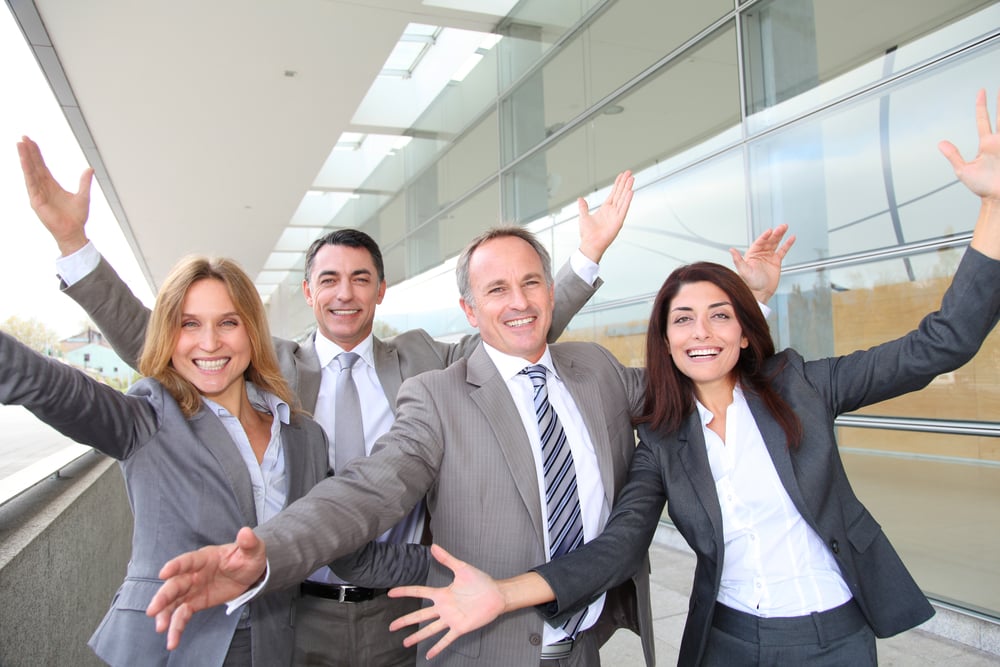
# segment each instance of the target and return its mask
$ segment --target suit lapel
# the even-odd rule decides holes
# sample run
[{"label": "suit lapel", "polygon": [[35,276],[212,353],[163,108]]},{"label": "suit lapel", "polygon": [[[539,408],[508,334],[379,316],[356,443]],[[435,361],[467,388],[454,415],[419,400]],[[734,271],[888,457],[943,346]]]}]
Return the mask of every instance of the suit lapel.
[{"label": "suit lapel", "polygon": [[711,521],[720,550],[724,542],[724,534],[721,509],[714,480],[707,454],[707,448],[698,411],[694,410],[683,423],[678,431],[678,457],[701,505]]},{"label": "suit lapel", "polygon": [[307,341],[301,344],[298,351],[298,374],[296,391],[303,409],[311,414],[315,412],[322,372],[315,346],[315,336],[319,334],[314,331]]},{"label": "suit lapel", "polygon": [[395,347],[385,343],[373,336],[373,354],[377,376],[394,415],[396,411],[396,401],[399,389],[402,383],[402,376],[397,351]]},{"label": "suit lapel", "polygon": [[595,375],[576,368],[570,360],[561,360],[557,347],[551,346],[550,350],[556,370],[574,401],[583,419],[594,449],[608,507],[613,505],[615,497],[615,480],[619,471],[615,470],[615,458],[612,453],[599,386]]},{"label": "suit lapel", "polygon": [[[302,497],[308,490],[305,483],[304,473],[307,468],[305,457],[307,446],[303,439],[303,431],[299,427],[289,424],[281,424],[281,440],[285,461],[285,469],[288,482],[288,499]],[[277,414],[273,418],[278,419]]]},{"label": "suit lapel", "polygon": [[211,414],[205,406],[188,421],[204,448],[215,458],[229,483],[245,524],[252,527],[257,525],[256,514],[251,479],[245,463],[230,435],[217,417]]},{"label": "suit lapel", "polygon": [[779,478],[783,486],[796,507],[811,525],[815,525],[798,483],[788,446],[786,435],[778,423],[771,415],[764,404],[756,395],[745,391],[747,401]]},{"label": "suit lapel", "polygon": [[474,387],[469,396],[479,408],[490,425],[494,438],[505,459],[518,492],[535,528],[539,545],[544,545],[544,527],[541,511],[541,500],[538,483],[538,476],[530,442],[524,429],[520,414],[514,404],[505,381],[500,375],[481,343],[471,355],[467,364],[467,382]]}]

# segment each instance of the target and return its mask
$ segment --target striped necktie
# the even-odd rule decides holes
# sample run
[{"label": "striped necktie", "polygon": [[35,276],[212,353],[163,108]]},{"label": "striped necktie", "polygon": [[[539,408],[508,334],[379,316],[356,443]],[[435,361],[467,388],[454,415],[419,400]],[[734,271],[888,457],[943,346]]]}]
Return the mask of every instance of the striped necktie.
[{"label": "striped necktie", "polygon": [[[540,436],[548,520],[550,558],[555,558],[572,550],[583,544],[584,538],[576,475],[571,449],[557,415],[549,402],[546,384],[546,368],[542,365],[533,365],[520,371],[531,379],[534,390],[533,402]],[[561,626],[569,638],[574,637],[587,611],[586,606]]]}]

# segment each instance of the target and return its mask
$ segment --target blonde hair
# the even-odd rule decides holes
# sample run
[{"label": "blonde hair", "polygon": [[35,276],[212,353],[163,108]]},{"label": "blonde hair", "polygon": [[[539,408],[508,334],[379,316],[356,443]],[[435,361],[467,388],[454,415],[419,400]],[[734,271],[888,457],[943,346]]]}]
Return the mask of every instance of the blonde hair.
[{"label": "blonde hair", "polygon": [[217,280],[224,284],[245,327],[250,341],[250,363],[244,374],[244,378],[296,408],[297,402],[281,372],[271,338],[263,304],[251,280],[236,262],[230,259],[193,256],[182,259],[172,270],[159,290],[147,329],[144,345],[139,361],[139,372],[161,383],[177,402],[185,416],[193,416],[202,406],[201,395],[195,386],[181,376],[173,367],[171,359],[179,338],[183,304],[188,291],[194,283],[208,279]]}]

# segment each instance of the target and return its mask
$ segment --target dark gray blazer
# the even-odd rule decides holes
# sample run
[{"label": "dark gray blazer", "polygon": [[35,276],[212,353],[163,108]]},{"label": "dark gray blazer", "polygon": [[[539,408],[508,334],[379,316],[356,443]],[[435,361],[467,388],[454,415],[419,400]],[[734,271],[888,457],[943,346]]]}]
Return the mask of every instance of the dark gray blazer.
[{"label": "dark gray blazer", "polygon": [[[845,473],[834,436],[835,416],[924,387],[938,375],[958,368],[973,357],[1000,317],[1000,263],[970,249],[963,259],[938,311],[925,316],[918,328],[900,339],[844,356],[805,362],[793,349],[776,354],[767,364],[776,374],[774,387],[800,419],[805,436],[799,447],[790,451],[783,431],[758,398],[748,393],[747,399],[782,484],[805,520],[825,542],[838,564],[846,582],[877,637],[887,637],[908,629],[930,618],[934,612],[877,523],[854,494]],[[547,607],[548,616],[559,617],[590,601],[596,593],[620,582],[640,567],[666,502],[670,518],[698,557],[690,603],[679,656],[680,665],[699,665],[706,645],[725,556],[721,510],[709,464],[701,424],[695,411],[674,434],[640,426],[640,442],[627,480],[603,535],[578,550],[536,569],[556,591],[557,602]]]},{"label": "dark gray blazer", "polygon": [[[481,344],[470,356],[441,371],[428,372],[406,381],[399,391],[396,422],[367,458],[353,461],[341,475],[322,481],[308,495],[256,530],[266,544],[270,570],[268,589],[294,583],[323,563],[357,548],[395,523],[418,500],[426,495],[433,539],[456,556],[497,577],[510,577],[546,560],[538,478],[527,435],[505,382]],[[622,484],[636,446],[630,417],[641,409],[645,373],[621,366],[608,351],[592,343],[561,343],[549,347],[555,367],[577,405],[593,443],[609,507]],[[463,665],[538,665],[540,658],[542,618],[529,608],[503,617],[491,626],[460,638],[433,661],[444,667]],[[629,627],[641,634],[648,664],[654,661],[647,564],[608,598],[600,623],[590,631],[605,639],[616,627]],[[451,582],[451,572],[433,562],[427,584],[439,587]],[[421,656],[431,644],[420,644]]]},{"label": "dark gray blazer", "polygon": [[[110,609],[89,642],[96,654],[111,665],[222,665],[240,615],[227,616],[221,606],[193,616],[179,649],[167,652],[165,635],[155,633],[153,620],[144,611],[161,583],[157,572],[172,557],[207,545],[231,541],[241,526],[257,524],[250,475],[229,433],[215,415],[203,408],[190,419],[184,416],[172,398],[156,380],[142,379],[124,395],[59,362],[38,355],[5,334],[0,334],[0,403],[24,405],[38,417],[72,439],[119,459],[134,519],[131,556],[124,582],[115,594]],[[265,666],[290,664],[293,644],[292,607],[294,591],[278,590],[250,603],[254,663]],[[281,432],[291,502],[327,475],[327,440],[321,428],[310,419],[294,415]]]}]

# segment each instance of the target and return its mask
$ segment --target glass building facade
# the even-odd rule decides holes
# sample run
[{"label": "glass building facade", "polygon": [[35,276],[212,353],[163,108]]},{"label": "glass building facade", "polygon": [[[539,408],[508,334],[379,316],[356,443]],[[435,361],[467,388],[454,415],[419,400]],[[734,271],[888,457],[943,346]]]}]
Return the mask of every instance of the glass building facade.
[{"label": "glass building facade", "polygon": [[[454,257],[471,237],[499,222],[522,224],[540,234],[560,265],[577,245],[577,196],[597,206],[619,170],[634,170],[637,190],[626,226],[600,266],[605,284],[563,337],[602,343],[627,364],[643,364],[645,327],[653,296],[672,268],[697,259],[729,264],[729,247],[743,248],[764,229],[786,222],[799,239],[788,257],[770,325],[778,348],[794,347],[810,358],[846,353],[904,334],[937,305],[970,238],[979,203],[957,180],[936,144],[948,138],[970,159],[977,145],[973,106],[978,88],[988,88],[992,112],[1000,79],[1000,3],[966,0],[698,0],[522,0],[498,28],[503,37],[461,83],[449,84],[412,130],[410,144],[383,162],[355,198],[330,221],[331,226],[359,227],[375,236],[383,247],[391,287],[377,322],[377,334],[419,326],[442,338],[468,332],[454,285]],[[1000,333],[994,331],[974,361],[918,392],[842,417],[838,424],[840,447],[855,490],[880,522],[928,596],[991,617],[1000,617],[1000,405]],[[299,274],[278,291],[297,295]],[[300,324],[303,331],[312,323],[311,312],[302,312]]]}]

